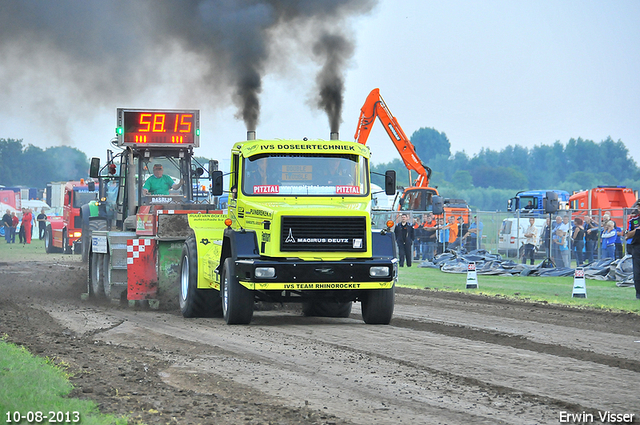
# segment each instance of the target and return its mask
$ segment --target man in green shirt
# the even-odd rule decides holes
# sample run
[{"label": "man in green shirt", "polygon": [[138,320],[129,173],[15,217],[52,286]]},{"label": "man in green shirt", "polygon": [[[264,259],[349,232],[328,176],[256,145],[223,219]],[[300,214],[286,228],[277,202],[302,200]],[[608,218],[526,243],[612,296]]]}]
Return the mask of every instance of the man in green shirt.
[{"label": "man in green shirt", "polygon": [[169,195],[169,189],[178,190],[183,184],[183,180],[175,184],[170,176],[163,175],[163,167],[160,163],[153,166],[153,175],[147,179],[143,186],[143,195]]}]

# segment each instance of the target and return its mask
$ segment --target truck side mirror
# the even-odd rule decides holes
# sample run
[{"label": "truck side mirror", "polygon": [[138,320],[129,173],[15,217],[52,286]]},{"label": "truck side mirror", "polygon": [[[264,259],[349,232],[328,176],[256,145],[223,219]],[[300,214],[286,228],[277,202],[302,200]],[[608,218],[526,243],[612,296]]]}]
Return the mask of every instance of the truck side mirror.
[{"label": "truck side mirror", "polygon": [[543,205],[545,213],[554,213],[558,211],[559,203],[558,199],[558,195],[556,192],[552,192],[548,191],[543,201]]},{"label": "truck side mirror", "polygon": [[93,192],[95,191],[95,182],[93,181],[87,183],[88,189],[88,191]]},{"label": "truck side mirror", "polygon": [[507,211],[511,212],[512,210],[513,212],[514,198],[510,198],[512,199],[508,199],[507,204]]},{"label": "truck side mirror", "polygon": [[100,158],[93,157],[91,160],[90,165],[89,175],[93,178],[97,178],[99,177],[100,165]]},{"label": "truck side mirror", "polygon": [[432,211],[434,215],[440,215],[444,213],[444,198],[440,196],[433,196],[432,199]]},{"label": "truck side mirror", "polygon": [[211,194],[214,196],[221,196],[223,193],[223,172],[221,171],[215,170],[217,171],[210,172],[212,187]]},{"label": "truck side mirror", "polygon": [[195,170],[195,174],[197,177],[201,177],[204,173],[204,169],[200,167],[197,167]]},{"label": "truck side mirror", "polygon": [[394,195],[396,192],[396,174],[395,170],[387,170],[385,173],[385,193],[388,195]]}]

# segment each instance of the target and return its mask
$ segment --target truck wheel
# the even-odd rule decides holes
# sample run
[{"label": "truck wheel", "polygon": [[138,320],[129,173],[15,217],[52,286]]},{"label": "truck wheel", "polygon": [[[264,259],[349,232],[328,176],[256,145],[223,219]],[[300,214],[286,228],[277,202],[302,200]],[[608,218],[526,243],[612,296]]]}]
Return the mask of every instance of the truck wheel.
[{"label": "truck wheel", "polygon": [[92,240],[92,232],[94,231],[107,230],[107,224],[106,220],[100,219],[93,220],[89,220],[88,224],[88,228],[82,228],[82,262],[85,263],[88,261],[90,253]]},{"label": "truck wheel", "polygon": [[222,317],[222,304],[220,293],[213,289],[197,289],[198,266],[197,247],[195,238],[188,238],[183,245],[180,275],[180,291],[179,302],[181,311],[184,317]]},{"label": "truck wheel", "polygon": [[61,252],[61,249],[53,246],[53,238],[51,226],[50,225],[46,227],[45,232],[45,249],[46,253],[50,254],[51,253],[57,253]]},{"label": "truck wheel", "polygon": [[330,317],[346,318],[350,315],[353,302],[342,302],[320,301],[311,301],[309,302],[303,303],[302,309],[305,316]]},{"label": "truck wheel", "polygon": [[104,254],[91,252],[88,254],[89,260],[89,291],[91,297],[98,298],[104,298],[105,294],[104,287]]},{"label": "truck wheel", "polygon": [[72,252],[72,250],[70,246],[69,245],[69,240],[67,230],[63,230],[63,235],[62,246],[63,244],[62,252],[65,254],[71,254]]},{"label": "truck wheel", "polygon": [[221,279],[222,303],[224,317],[227,324],[249,324],[253,316],[254,304],[254,297],[251,291],[240,284],[235,276],[234,269],[234,262],[232,258],[227,258],[224,263]]},{"label": "truck wheel", "polygon": [[395,286],[388,289],[382,289],[370,290],[366,292],[362,300],[362,314],[364,322],[368,324],[389,324],[393,314],[395,293]]}]

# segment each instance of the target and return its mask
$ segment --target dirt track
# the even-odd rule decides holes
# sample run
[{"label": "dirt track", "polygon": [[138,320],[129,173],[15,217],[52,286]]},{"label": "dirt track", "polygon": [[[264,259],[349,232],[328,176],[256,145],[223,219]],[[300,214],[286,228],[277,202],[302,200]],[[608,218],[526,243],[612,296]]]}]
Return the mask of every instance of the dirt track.
[{"label": "dirt track", "polygon": [[571,415],[586,414],[586,423],[602,423],[599,413],[632,414],[636,424],[640,421],[640,329],[638,316],[513,302],[495,298],[402,289],[397,292],[395,316],[390,326],[368,326],[362,322],[357,303],[349,319],[305,318],[297,310],[283,309],[256,312],[251,326],[228,326],[220,319],[184,319],[176,312],[150,311],[82,301],[86,272],[76,256],[62,262],[22,263],[0,266],[0,332],[37,354],[52,356],[71,365],[76,397],[95,399],[104,412],[129,415],[150,424],[168,423],[237,424],[539,424],[578,423]]}]

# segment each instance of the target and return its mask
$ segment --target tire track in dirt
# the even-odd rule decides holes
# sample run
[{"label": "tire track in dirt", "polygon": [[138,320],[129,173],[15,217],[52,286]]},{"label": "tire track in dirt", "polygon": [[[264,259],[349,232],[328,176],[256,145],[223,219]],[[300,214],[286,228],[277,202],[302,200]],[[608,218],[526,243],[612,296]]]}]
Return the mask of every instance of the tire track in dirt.
[{"label": "tire track in dirt", "polygon": [[[540,336],[532,335],[533,330],[527,330],[525,334],[514,332],[513,327],[508,328],[480,326],[481,321],[473,321],[479,325],[466,325],[458,321],[451,323],[440,319],[426,318],[422,315],[401,310],[394,317],[393,326],[408,329],[416,330],[493,344],[574,359],[578,361],[588,361],[640,373],[640,351],[640,343],[634,341],[633,337],[615,335],[599,332],[580,332],[571,328],[554,327],[557,334],[547,333],[547,339],[554,339],[553,335],[558,335],[553,343],[547,343],[533,340]],[[541,327],[540,324],[530,323],[525,328]],[[568,344],[572,346],[565,346],[561,344]],[[504,324],[504,319],[499,320]],[[540,334],[545,332],[536,332]]]},{"label": "tire track in dirt", "polygon": [[[477,341],[471,345],[464,339],[435,334],[421,330],[399,328],[394,325],[386,327],[371,327],[353,319],[309,319],[278,312],[274,313],[257,313],[255,323],[248,327],[228,327],[217,320],[200,320],[185,329],[184,320],[178,317],[158,326],[157,320],[151,320],[138,313],[136,318],[127,318],[127,328],[115,328],[97,338],[131,346],[133,340],[140,349],[152,349],[159,338],[157,334],[147,341],[139,336],[159,333],[170,338],[174,344],[206,343],[236,355],[218,354],[214,363],[231,365],[236,374],[228,376],[210,364],[211,359],[198,359],[198,367],[192,368],[193,360],[184,365],[194,373],[199,370],[209,370],[244,385],[257,385],[250,377],[264,376],[266,370],[274,370],[258,388],[282,398],[301,401],[298,394],[305,393],[311,406],[324,405],[334,414],[357,423],[375,422],[377,418],[398,419],[398,411],[404,411],[399,417],[408,420],[427,416],[453,419],[456,424],[464,418],[455,416],[470,410],[480,417],[466,418],[473,423],[479,423],[489,416],[494,424],[499,417],[507,423],[514,419],[514,412],[528,411],[533,424],[545,416],[551,421],[560,410],[587,411],[595,407],[613,409],[633,405],[632,384],[618,384],[622,373],[590,362],[577,363],[542,354],[532,354],[518,348],[504,347]],[[590,388],[593,381],[589,376],[611,376],[598,382],[604,391],[568,391],[562,381],[572,381],[576,387]],[[371,403],[358,408],[346,394],[359,394]],[[382,377],[370,378],[371,371],[397,371]],[[313,394],[318,386],[335,389],[325,394]],[[374,409],[392,409],[388,411],[377,411],[375,418],[367,415]],[[384,405],[384,400],[394,399],[394,409]],[[442,399],[443,394],[454,394],[448,401]]]}]

